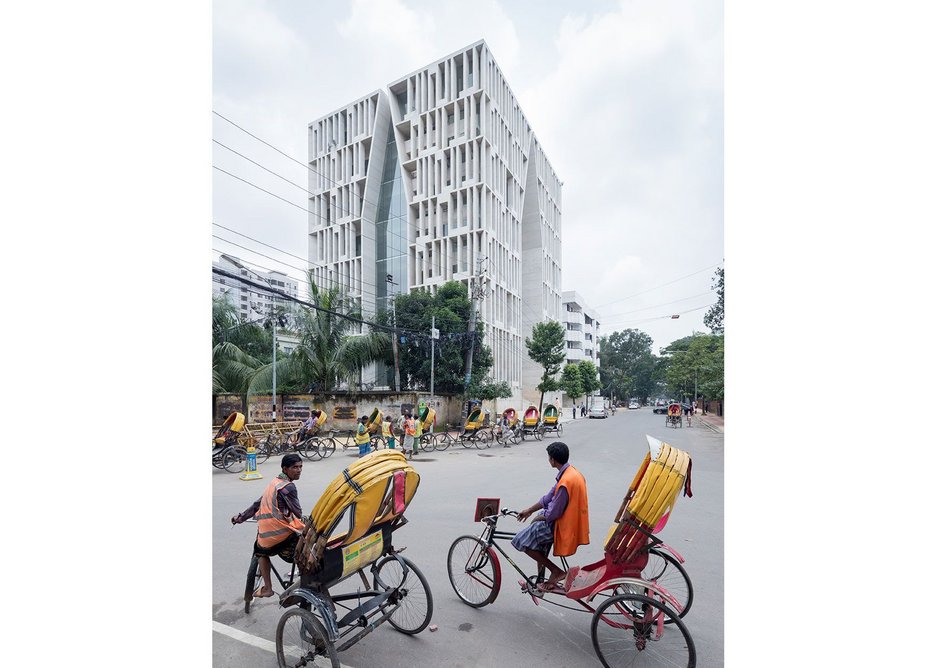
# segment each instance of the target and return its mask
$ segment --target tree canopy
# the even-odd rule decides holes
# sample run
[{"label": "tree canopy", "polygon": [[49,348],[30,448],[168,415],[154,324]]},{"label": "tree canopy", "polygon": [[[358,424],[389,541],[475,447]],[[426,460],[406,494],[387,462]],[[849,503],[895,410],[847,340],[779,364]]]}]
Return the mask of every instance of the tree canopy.
[{"label": "tree canopy", "polygon": [[706,398],[719,400],[724,398],[724,335],[697,334],[675,341],[662,351],[668,358],[665,376],[670,396],[692,397],[695,390],[698,394]]},{"label": "tree canopy", "polygon": [[[398,328],[424,333],[425,336],[402,336],[398,344],[401,381],[404,388],[429,390],[431,375],[431,341],[429,337],[433,318],[440,334],[435,343],[435,391],[444,394],[462,394],[477,398],[486,398],[492,394],[496,396],[510,396],[510,388],[505,391],[506,383],[492,383],[488,376],[493,364],[493,356],[489,347],[483,344],[484,324],[477,321],[474,338],[467,334],[471,305],[466,285],[459,281],[448,281],[437,288],[435,296],[429,290],[416,290],[407,294],[400,294],[395,297],[395,308]],[[472,379],[469,388],[465,386],[465,355],[470,341],[474,346],[472,364]],[[392,312],[385,311],[378,315],[377,321],[387,325],[393,322]],[[393,369],[392,350],[383,359]]]},{"label": "tree canopy", "polygon": [[560,385],[562,390],[574,401],[578,398],[583,395],[583,386],[580,374],[580,368],[578,363],[568,363],[563,369]]},{"label": "tree canopy", "polygon": [[529,357],[543,367],[544,371],[537,389],[541,392],[539,410],[542,411],[543,397],[544,393],[560,389],[560,384],[554,377],[559,371],[565,358],[566,340],[565,330],[559,322],[553,321],[536,323],[533,327],[532,336],[525,339]]},{"label": "tree canopy", "polygon": [[599,356],[601,364],[600,368],[601,382],[611,396],[622,398],[635,397],[643,399],[654,394],[662,376],[662,372],[658,357],[652,354],[653,339],[647,334],[635,328],[613,332],[610,336],[601,338]]},{"label": "tree canopy", "polygon": [[703,322],[710,329],[713,334],[724,334],[724,268],[721,267],[716,270],[716,274],[713,279],[713,285],[717,293],[717,301],[707,312],[704,317]]}]

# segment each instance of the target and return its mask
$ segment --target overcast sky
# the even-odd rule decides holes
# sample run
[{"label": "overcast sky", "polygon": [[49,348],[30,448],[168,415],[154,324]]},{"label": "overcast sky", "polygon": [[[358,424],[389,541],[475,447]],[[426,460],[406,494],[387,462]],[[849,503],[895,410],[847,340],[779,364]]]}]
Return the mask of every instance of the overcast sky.
[{"label": "overcast sky", "polygon": [[[709,332],[701,320],[716,294],[711,291],[715,268],[723,264],[723,25],[722,2],[654,0],[533,1],[372,0],[299,2],[227,0],[213,4],[213,110],[302,163],[308,158],[306,124],[479,39],[485,39],[564,186],[562,194],[562,289],[578,291],[599,313],[605,334],[631,327],[649,333],[655,350],[695,331]],[[306,205],[307,169],[217,117],[212,116],[213,143],[213,165],[272,193],[268,194],[225,173],[213,169],[213,251],[235,254],[260,268],[279,269],[300,279],[305,262],[308,215],[300,209]]]}]

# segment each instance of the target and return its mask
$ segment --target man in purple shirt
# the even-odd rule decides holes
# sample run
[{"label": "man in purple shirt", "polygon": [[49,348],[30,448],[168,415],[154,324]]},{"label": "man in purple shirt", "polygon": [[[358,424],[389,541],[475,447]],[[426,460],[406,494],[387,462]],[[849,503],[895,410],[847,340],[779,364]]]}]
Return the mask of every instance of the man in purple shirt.
[{"label": "man in purple shirt", "polygon": [[[549,583],[554,584],[564,575],[563,571],[548,558],[547,552],[553,541],[553,527],[556,520],[563,515],[569,500],[567,491],[565,487],[556,488],[555,483],[549,491],[530,507],[518,513],[518,520],[524,522],[537,510],[544,511],[534,517],[529,526],[518,532],[512,540],[512,545],[532,558],[541,566],[549,570],[551,574]],[[559,469],[555,479],[558,482],[568,466],[568,448],[563,443],[557,442],[546,447],[551,467]]]}]

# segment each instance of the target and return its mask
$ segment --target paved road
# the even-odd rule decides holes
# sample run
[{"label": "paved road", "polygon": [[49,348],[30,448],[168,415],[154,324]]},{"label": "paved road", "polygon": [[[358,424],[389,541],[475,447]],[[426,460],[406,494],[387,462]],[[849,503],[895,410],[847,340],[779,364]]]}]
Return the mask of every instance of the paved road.
[{"label": "paved road", "polygon": [[[476,496],[500,497],[502,506],[520,509],[529,505],[547,490],[556,472],[548,466],[545,446],[554,436],[542,442],[528,442],[506,449],[496,445],[487,451],[456,449],[419,456],[413,463],[422,476],[419,490],[406,515],[411,522],[395,534],[394,543],[422,569],[430,584],[436,606],[432,621],[439,630],[405,637],[386,624],[341,655],[342,664],[351,668],[379,668],[447,666],[458,668],[495,667],[600,666],[591,644],[589,614],[547,605],[535,606],[517,590],[515,572],[503,561],[504,584],[496,603],[481,609],[468,608],[453,593],[445,570],[448,547],[456,536],[480,531],[472,519]],[[607,420],[576,419],[566,422],[563,439],[571,448],[571,461],[587,477],[590,505],[591,544],[580,548],[570,564],[585,564],[600,559],[605,534],[646,451],[645,432],[691,453],[693,498],[680,498],[662,538],[683,554],[695,591],[695,601],[686,621],[697,647],[698,665],[712,667],[724,664],[723,625],[723,435],[703,427],[667,429],[663,418],[644,409],[621,410]],[[276,626],[282,612],[274,599],[257,600],[250,615],[244,615],[241,596],[256,525],[246,524],[232,528],[228,518],[258,498],[270,477],[278,473],[278,464],[271,460],[260,466],[263,481],[240,481],[237,476],[221,472],[213,474],[213,665],[237,668],[277,665],[272,649]],[[322,462],[306,462],[298,487],[303,509],[309,512],[328,482],[355,459],[350,449]],[[518,553],[519,566],[534,563]],[[518,527],[510,520],[505,528]]]}]

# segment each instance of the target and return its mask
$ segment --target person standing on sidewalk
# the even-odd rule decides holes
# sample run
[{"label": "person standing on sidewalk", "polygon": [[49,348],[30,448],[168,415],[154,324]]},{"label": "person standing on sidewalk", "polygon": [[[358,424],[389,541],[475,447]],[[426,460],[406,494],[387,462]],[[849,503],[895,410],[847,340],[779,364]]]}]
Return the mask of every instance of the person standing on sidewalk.
[{"label": "person standing on sidewalk", "polygon": [[411,415],[409,411],[404,413],[403,431],[404,431],[403,445],[402,449],[405,456],[409,458],[412,457],[413,445],[413,438],[415,431],[415,426]]},{"label": "person standing on sidewalk", "polygon": [[391,415],[387,415],[382,423],[382,436],[383,436],[388,448],[395,449],[395,443],[394,434],[392,426],[393,421]]},{"label": "person standing on sidewalk", "polygon": [[414,435],[412,453],[414,457],[419,451],[419,445],[423,430],[422,420],[420,418],[418,411],[416,416],[413,420],[414,424]]},{"label": "person standing on sidewalk", "polygon": [[366,426],[367,418],[362,416],[359,420],[356,430],[355,437],[355,442],[359,449],[359,458],[364,456],[370,453],[370,434],[369,434]]}]

